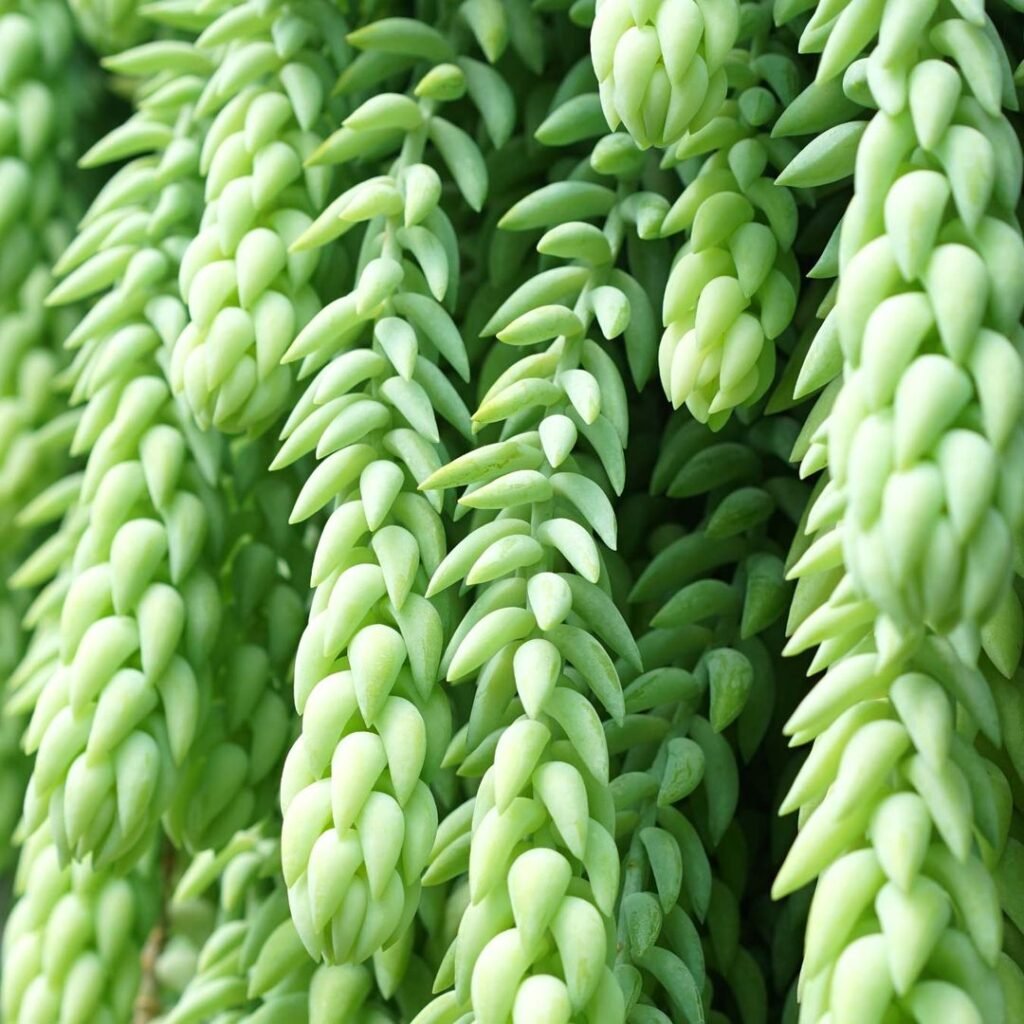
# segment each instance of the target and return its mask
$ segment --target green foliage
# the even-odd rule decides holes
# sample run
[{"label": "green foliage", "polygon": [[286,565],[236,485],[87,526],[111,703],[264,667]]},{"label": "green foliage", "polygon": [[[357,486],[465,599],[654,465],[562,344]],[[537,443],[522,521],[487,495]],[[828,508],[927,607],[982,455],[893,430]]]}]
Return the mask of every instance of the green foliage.
[{"label": "green foliage", "polygon": [[1024,702],[1023,689],[1024,238],[1021,231],[1020,4],[958,0],[365,0],[160,0],[145,4],[0,0],[0,670],[0,866],[14,891],[0,958],[0,1018],[12,1024],[602,1024],[1011,1024],[1024,1019]]}]

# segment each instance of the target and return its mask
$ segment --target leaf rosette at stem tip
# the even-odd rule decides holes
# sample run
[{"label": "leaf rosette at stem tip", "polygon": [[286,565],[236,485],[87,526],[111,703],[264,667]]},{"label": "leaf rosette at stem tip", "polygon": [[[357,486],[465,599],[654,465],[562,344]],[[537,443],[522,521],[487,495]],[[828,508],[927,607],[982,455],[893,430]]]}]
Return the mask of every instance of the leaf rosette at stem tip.
[{"label": "leaf rosette at stem tip", "polygon": [[[198,168],[206,199],[200,228],[183,253],[177,281],[189,315],[172,346],[168,377],[203,429],[257,434],[276,421],[291,401],[293,377],[280,358],[302,328],[320,308],[317,252],[288,252],[292,242],[304,233],[329,196],[330,169],[303,165],[317,148],[332,120],[331,85],[352,54],[345,40],[346,24],[333,4],[310,2],[298,5],[248,3],[232,5],[208,25],[180,59],[212,64],[194,110],[204,129]],[[168,45],[156,42],[115,58],[114,66],[144,58],[148,49]]]},{"label": "leaf rosette at stem tip", "polygon": [[726,93],[726,75],[722,65],[736,41],[740,23],[740,4],[734,0],[598,0],[591,35],[591,55],[599,86],[601,104],[607,123],[614,130],[621,124],[641,148],[673,146],[686,131],[701,127],[714,117]]},{"label": "leaf rosette at stem tip", "polygon": [[[686,187],[663,219],[661,230],[665,236],[687,231],[687,239],[677,255],[665,290],[662,317],[665,329],[658,352],[662,386],[676,409],[684,404],[695,418],[717,429],[739,408],[751,407],[769,390],[776,372],[776,341],[790,326],[797,306],[801,275],[793,250],[799,218],[795,194],[773,181],[776,171],[787,165],[796,148],[787,140],[774,140],[769,133],[774,120],[796,94],[800,75],[793,58],[783,50],[734,51],[724,65],[729,90],[714,118],[704,128],[684,135],[675,152]],[[692,172],[693,160],[707,154],[696,173]]]}]

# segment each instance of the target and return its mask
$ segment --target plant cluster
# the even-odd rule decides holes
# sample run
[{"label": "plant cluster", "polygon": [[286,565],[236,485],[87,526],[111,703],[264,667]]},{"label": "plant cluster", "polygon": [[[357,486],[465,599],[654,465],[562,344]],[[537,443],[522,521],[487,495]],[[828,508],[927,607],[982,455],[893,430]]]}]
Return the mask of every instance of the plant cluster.
[{"label": "plant cluster", "polygon": [[0,867],[12,889],[0,960],[0,1021],[21,1024],[1013,1024],[1024,1020],[1024,253],[1020,95],[1024,3],[1013,0],[265,0],[0,0]]}]

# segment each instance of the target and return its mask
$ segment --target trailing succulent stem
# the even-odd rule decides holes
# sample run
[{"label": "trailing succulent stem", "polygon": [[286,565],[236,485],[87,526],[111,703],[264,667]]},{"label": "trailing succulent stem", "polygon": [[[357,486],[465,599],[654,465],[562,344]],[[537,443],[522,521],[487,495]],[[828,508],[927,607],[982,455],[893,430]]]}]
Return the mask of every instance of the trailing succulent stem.
[{"label": "trailing succulent stem", "polygon": [[[1021,187],[1021,148],[1002,110],[1016,105],[1004,56],[981,8],[893,5],[893,14],[850,28],[849,8],[833,23],[821,4],[804,29],[804,47],[823,50],[815,86],[822,93],[844,69],[847,92],[874,111],[865,120],[843,121],[810,143],[783,174],[794,185],[822,180],[830,164],[852,168],[854,189],[838,239],[838,279],[833,306],[811,348],[831,346],[842,366],[804,456],[805,471],[827,462],[828,476],[807,513],[806,530],[814,542],[800,545],[792,574],[801,577],[791,619],[790,651],[819,646],[813,667],[828,670],[786,725],[795,742],[814,744],[782,808],[801,811],[801,830],[775,884],[780,895],[819,878],[811,907],[801,985],[801,1020],[930,1019],[938,1011],[974,1020],[1010,1020],[1021,995],[1021,971],[1002,950],[1002,916],[995,876],[1010,826],[1012,800],[1007,780],[988,752],[1001,746],[1003,727],[990,680],[1011,671],[1020,652],[1003,624],[1020,612],[1010,585],[1013,543],[1024,512],[1012,468],[1022,441],[1024,377],[1020,354],[1021,277],[1024,249],[1016,213]],[[856,59],[878,31],[870,56]]]}]

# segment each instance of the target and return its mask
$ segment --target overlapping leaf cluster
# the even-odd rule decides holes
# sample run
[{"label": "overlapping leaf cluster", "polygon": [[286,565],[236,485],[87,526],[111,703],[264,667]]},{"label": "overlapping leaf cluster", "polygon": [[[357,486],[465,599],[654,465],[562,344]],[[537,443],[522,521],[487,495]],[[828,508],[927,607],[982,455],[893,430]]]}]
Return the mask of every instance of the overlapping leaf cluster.
[{"label": "overlapping leaf cluster", "polygon": [[326,0],[159,0],[146,4],[12,0],[0,6],[0,529],[0,657],[6,713],[0,733],[0,867],[20,848],[3,946],[0,1016],[13,1024],[279,1024],[768,1024],[1012,1023],[1024,1018],[1024,693],[1021,689],[1024,411],[1024,246],[1015,66],[1023,27],[1015,4],[969,0],[433,0],[339,4]]}]

